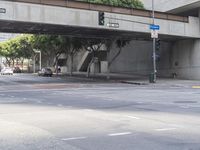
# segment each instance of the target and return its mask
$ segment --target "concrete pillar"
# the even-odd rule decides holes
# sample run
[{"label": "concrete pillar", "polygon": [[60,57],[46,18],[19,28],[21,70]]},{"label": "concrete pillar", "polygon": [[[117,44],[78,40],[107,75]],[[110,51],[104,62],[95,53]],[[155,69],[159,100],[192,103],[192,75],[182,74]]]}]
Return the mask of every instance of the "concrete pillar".
[{"label": "concrete pillar", "polygon": [[200,19],[200,9],[199,7],[198,13],[199,21]]}]

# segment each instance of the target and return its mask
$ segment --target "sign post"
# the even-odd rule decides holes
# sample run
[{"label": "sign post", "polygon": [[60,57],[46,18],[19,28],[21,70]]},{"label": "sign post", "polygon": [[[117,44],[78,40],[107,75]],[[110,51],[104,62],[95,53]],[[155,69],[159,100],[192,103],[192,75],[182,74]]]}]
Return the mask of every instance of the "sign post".
[{"label": "sign post", "polygon": [[153,44],[153,73],[150,74],[150,83],[156,83],[156,81],[157,75],[156,77],[157,72],[156,67],[156,46],[155,48],[156,40],[155,29],[159,28],[155,25],[155,15],[154,4],[154,0],[152,0],[152,25],[150,25],[150,29],[154,31],[152,32]]}]

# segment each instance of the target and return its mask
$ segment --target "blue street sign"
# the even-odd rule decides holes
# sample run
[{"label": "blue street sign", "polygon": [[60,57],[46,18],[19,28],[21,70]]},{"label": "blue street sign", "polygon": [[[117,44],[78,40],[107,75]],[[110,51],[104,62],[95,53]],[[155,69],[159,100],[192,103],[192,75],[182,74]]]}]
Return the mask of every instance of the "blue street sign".
[{"label": "blue street sign", "polygon": [[158,25],[151,24],[150,27],[151,30],[160,30],[160,26]]}]

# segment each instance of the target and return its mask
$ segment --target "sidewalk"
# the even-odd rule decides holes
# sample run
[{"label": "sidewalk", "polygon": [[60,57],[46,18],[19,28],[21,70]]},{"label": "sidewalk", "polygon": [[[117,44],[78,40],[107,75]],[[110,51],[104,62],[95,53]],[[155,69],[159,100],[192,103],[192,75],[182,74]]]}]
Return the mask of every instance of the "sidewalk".
[{"label": "sidewalk", "polygon": [[[155,83],[149,83],[149,77],[147,76],[143,76],[128,74],[123,74],[111,73],[110,75],[110,79],[107,79],[107,74],[102,73],[100,74],[94,74],[96,75],[91,74],[89,78],[87,77],[87,73],[83,72],[77,72],[73,73],[73,77],[68,74],[67,74],[68,77],[75,78],[84,79],[84,80],[100,82],[109,82],[130,84],[139,85],[147,85],[162,86],[179,87],[196,87],[196,88],[200,87],[200,81],[198,80],[186,80],[182,79],[164,78],[157,78],[157,82]],[[66,75],[62,75],[65,76],[66,76]]]}]

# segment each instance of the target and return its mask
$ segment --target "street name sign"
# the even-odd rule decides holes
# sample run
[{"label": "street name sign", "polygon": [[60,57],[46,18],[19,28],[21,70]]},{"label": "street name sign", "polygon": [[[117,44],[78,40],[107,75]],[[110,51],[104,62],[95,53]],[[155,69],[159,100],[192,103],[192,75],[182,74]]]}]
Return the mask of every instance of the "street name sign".
[{"label": "street name sign", "polygon": [[160,30],[160,26],[158,25],[151,24],[150,27],[151,30]]},{"label": "street name sign", "polygon": [[6,9],[4,8],[0,8],[0,13],[6,13]]},{"label": "street name sign", "polygon": [[119,23],[108,23],[107,26],[110,27],[115,28],[119,28]]}]

